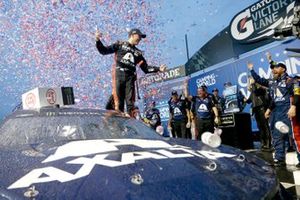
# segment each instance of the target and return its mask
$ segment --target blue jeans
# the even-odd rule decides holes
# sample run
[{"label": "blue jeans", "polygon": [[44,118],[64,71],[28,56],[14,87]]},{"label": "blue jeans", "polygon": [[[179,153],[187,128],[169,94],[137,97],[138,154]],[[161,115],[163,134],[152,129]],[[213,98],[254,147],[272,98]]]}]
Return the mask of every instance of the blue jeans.
[{"label": "blue jeans", "polygon": [[[286,142],[288,142],[289,136],[290,135],[292,135],[292,129],[291,122],[287,115],[287,113],[290,107],[288,104],[287,106],[283,106],[277,107],[272,111],[270,118],[270,128],[272,136],[272,143],[275,150],[275,159],[281,161],[285,161],[285,154]],[[289,132],[285,134],[286,133],[282,133],[277,129],[275,127],[275,123],[279,121],[281,121],[289,127]]]}]

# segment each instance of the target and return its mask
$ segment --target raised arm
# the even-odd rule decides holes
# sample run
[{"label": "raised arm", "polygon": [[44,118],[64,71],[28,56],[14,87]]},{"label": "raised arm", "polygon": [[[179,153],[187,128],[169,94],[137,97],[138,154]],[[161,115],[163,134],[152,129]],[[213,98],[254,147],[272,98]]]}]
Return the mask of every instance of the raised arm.
[{"label": "raised arm", "polygon": [[268,87],[269,85],[269,80],[261,77],[253,70],[253,63],[248,62],[247,65],[247,66],[250,71],[251,75],[255,81],[257,83],[263,86],[264,86]]},{"label": "raised arm", "polygon": [[105,55],[114,53],[118,50],[119,46],[119,42],[113,44],[108,46],[104,46],[100,39],[101,37],[101,32],[100,34],[99,30],[96,30],[95,36],[96,42],[96,46],[100,54]]}]

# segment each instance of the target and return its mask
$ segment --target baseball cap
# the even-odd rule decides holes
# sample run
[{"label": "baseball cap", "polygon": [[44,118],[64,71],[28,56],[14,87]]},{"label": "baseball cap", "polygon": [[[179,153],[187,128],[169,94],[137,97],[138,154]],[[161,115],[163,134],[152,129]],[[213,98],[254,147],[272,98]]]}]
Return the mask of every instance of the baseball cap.
[{"label": "baseball cap", "polygon": [[141,36],[141,38],[146,38],[146,34],[143,34],[139,29],[133,28],[135,29],[131,29],[129,32],[129,36],[133,34],[137,34]]},{"label": "baseball cap", "polygon": [[220,91],[216,88],[215,87],[212,91],[212,92],[216,91]]},{"label": "baseball cap", "polygon": [[287,69],[285,64],[281,63],[278,63],[278,64],[273,67],[277,67],[275,68],[280,67],[281,67],[285,69],[286,72],[286,68]]},{"label": "baseball cap", "polygon": [[201,90],[207,91],[207,86],[206,85],[202,85],[197,89],[203,89]]},{"label": "baseball cap", "polygon": [[173,90],[171,94],[174,95],[178,95],[177,91],[174,90],[174,92]]}]

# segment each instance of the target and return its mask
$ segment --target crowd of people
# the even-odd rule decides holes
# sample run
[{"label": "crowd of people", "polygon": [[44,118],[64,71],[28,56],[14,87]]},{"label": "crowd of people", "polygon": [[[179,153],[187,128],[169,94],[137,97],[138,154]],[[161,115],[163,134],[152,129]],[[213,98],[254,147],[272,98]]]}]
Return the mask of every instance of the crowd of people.
[{"label": "crowd of people", "polygon": [[[298,154],[298,159],[300,162],[300,155],[299,151],[300,143],[300,126],[299,117],[300,113],[299,104],[300,88],[298,78],[289,76],[286,72],[286,66],[282,63],[275,63],[272,59],[270,53],[266,56],[270,63],[270,67],[272,71],[272,78],[266,79],[261,77],[253,70],[253,64],[249,62],[247,66],[250,72],[248,79],[248,89],[251,93],[249,98],[245,98],[239,91],[237,97],[238,111],[242,111],[245,103],[251,103],[252,113],[256,119],[260,134],[262,151],[275,151],[274,161],[274,165],[279,166],[285,166],[285,159],[286,149],[291,150],[296,147]],[[136,75],[136,66],[138,66],[146,73],[164,72],[166,68],[165,64],[158,67],[148,65],[141,50],[136,47],[142,39],[147,36],[138,29],[132,29],[129,33],[128,41],[121,42],[119,41],[109,46],[104,46],[100,39],[102,34],[97,30],[95,35],[96,39],[96,46],[99,52],[104,55],[115,53],[115,63],[113,69],[113,91],[106,108],[124,112],[125,102],[128,115],[137,119],[141,118],[138,107],[134,106],[136,93],[135,87]],[[201,136],[205,131],[214,132],[214,128],[219,126],[221,122],[220,117],[224,109],[224,99],[218,94],[219,90],[217,88],[213,89],[212,94],[208,93],[208,89],[204,84],[197,89],[197,95],[191,97],[188,93],[187,83],[186,81],[184,94],[178,95],[177,91],[171,91],[171,97],[168,102],[169,108],[169,114],[168,129],[172,137],[179,138],[189,138],[201,140]],[[146,111],[143,121],[156,131],[162,134],[163,130],[161,123],[159,110],[155,107],[155,103],[153,100]],[[224,87],[230,87],[232,83],[225,83]],[[300,164],[296,165],[300,168]]]},{"label": "crowd of people", "polygon": [[[270,54],[266,54],[269,61],[272,74],[271,78],[267,79],[261,77],[253,70],[253,64],[249,62],[247,66],[250,71],[251,77],[249,77],[250,86],[249,88],[251,92],[250,99],[252,103],[253,112],[261,134],[262,150],[272,150],[271,145],[271,140],[274,151],[274,166],[284,166],[286,165],[285,161],[286,151],[292,151],[295,147],[297,150],[297,155],[298,161],[300,161],[299,146],[299,135],[299,100],[298,102],[299,94],[299,82],[298,77],[292,77],[288,75],[286,71],[287,69],[285,64],[281,63],[277,63],[273,61]],[[300,168],[299,162],[296,166]]]},{"label": "crowd of people", "polygon": [[[220,116],[223,111],[223,106],[224,102],[223,98],[219,96],[218,91],[216,88],[213,90],[213,94],[209,93],[207,87],[204,85],[199,88],[196,96],[192,96],[188,95],[187,91],[187,82],[185,85],[185,92],[179,95],[177,91],[175,90],[171,92],[171,96],[168,102],[169,112],[169,119],[168,124],[169,136],[176,138],[196,139],[201,140],[201,134],[207,131],[214,132],[214,127],[217,127],[220,123]],[[145,112],[144,116],[143,121],[155,130],[161,125],[159,109],[155,108],[155,103],[153,100],[149,105]]]},{"label": "crowd of people", "polygon": [[[272,60],[270,55],[268,55],[272,77],[266,80],[255,73],[252,62],[247,64],[250,74],[248,78],[248,89],[251,95],[247,98],[243,96],[241,104],[246,103],[251,104],[251,113],[255,118],[259,132],[262,151],[270,152],[274,151],[274,165],[279,166],[285,166],[285,157],[286,151],[292,151],[297,150],[300,143],[298,140],[300,135],[299,117],[300,113],[299,104],[300,88],[298,78],[289,76],[286,72],[286,66],[282,63],[276,63]],[[184,94],[178,95],[177,91],[172,91],[171,96],[168,102],[169,108],[169,115],[168,128],[171,137],[178,138],[194,139],[201,140],[201,136],[205,131],[214,132],[214,128],[221,124],[220,117],[224,110],[225,98],[219,95],[219,90],[215,87],[210,94],[207,88],[204,84],[198,88],[196,96],[189,96],[186,82]],[[159,109],[155,108],[155,103],[153,100],[145,113],[144,122],[155,130],[161,125]],[[286,127],[286,133],[277,125],[280,124]],[[299,161],[300,159],[300,154],[297,152]],[[228,87],[228,82],[223,85]],[[160,128],[158,132],[163,131]],[[300,167],[299,163],[296,167]]]}]

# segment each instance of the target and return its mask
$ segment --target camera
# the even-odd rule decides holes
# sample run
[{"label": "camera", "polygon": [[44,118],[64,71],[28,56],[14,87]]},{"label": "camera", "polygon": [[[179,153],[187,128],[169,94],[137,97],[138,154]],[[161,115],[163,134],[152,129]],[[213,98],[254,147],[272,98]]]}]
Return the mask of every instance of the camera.
[{"label": "camera", "polygon": [[291,23],[287,27],[274,29],[274,37],[285,37],[294,36],[298,38],[300,38],[300,5],[296,6],[295,5],[294,12],[294,17]]}]

